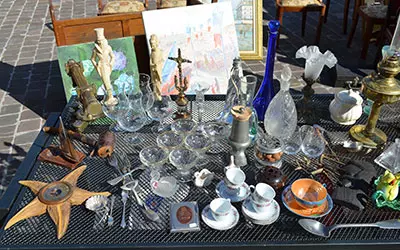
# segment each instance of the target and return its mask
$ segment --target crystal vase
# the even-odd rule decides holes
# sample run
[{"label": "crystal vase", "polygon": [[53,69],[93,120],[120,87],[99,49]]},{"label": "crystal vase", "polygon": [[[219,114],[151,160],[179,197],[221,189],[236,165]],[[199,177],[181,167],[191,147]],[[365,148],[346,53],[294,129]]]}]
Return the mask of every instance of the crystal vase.
[{"label": "crystal vase", "polygon": [[269,32],[268,51],[267,49],[266,66],[263,81],[254,99],[253,104],[254,109],[257,111],[257,115],[259,120],[264,120],[264,116],[270,102],[274,96],[273,83],[274,59],[275,59],[277,38],[278,38],[278,32],[280,24],[278,20],[271,20],[268,24]]}]

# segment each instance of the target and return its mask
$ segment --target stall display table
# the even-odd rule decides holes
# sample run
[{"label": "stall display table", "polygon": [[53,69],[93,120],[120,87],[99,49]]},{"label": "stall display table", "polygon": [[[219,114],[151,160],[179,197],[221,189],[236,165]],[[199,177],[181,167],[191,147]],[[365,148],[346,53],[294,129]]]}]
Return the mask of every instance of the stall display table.
[{"label": "stall display table", "polygon": [[[121,191],[118,186],[110,187],[106,181],[116,176],[115,170],[106,164],[105,160],[98,157],[88,157],[83,161],[88,167],[78,181],[78,187],[91,191],[108,191],[117,196],[113,214],[115,222],[111,228],[104,223],[96,225],[100,218],[83,206],[72,206],[69,226],[66,234],[61,240],[57,240],[55,226],[47,214],[21,221],[6,231],[0,230],[0,248],[10,249],[27,248],[45,249],[122,248],[172,247],[234,247],[247,246],[263,248],[267,246],[298,249],[315,247],[344,249],[343,246],[358,245],[379,249],[385,244],[384,248],[400,249],[400,230],[385,230],[373,228],[355,228],[339,229],[333,232],[330,238],[324,238],[312,235],[302,229],[297,222],[300,218],[286,209],[281,201],[281,192],[277,193],[276,199],[280,205],[280,217],[274,224],[262,226],[246,221],[241,211],[241,203],[234,204],[240,214],[239,223],[232,229],[225,231],[217,231],[210,228],[201,220],[201,231],[188,233],[170,233],[169,222],[169,206],[170,202],[197,201],[200,211],[216,197],[215,187],[224,175],[224,167],[228,165],[229,153],[229,146],[226,140],[221,142],[224,152],[219,154],[208,154],[210,162],[206,167],[211,171],[215,172],[216,176],[211,185],[205,188],[194,187],[193,183],[181,184],[177,194],[170,198],[163,199],[158,209],[163,223],[146,222],[133,198],[128,200],[127,214],[127,226],[124,230],[119,226],[122,212]],[[328,106],[334,95],[314,95],[316,106],[326,111],[318,124],[327,130],[326,139],[345,163],[350,159],[372,161],[383,151],[377,150],[365,155],[340,151],[342,141],[349,139],[348,132],[350,126],[343,126],[335,123],[329,118]],[[335,204],[333,210],[319,221],[327,225],[345,223],[365,223],[400,218],[400,213],[387,208],[376,209],[371,199],[369,200],[364,211],[355,211]],[[116,152],[125,152],[132,166],[141,165],[138,154],[140,149],[147,146],[156,145],[156,135],[151,133],[150,126],[146,126],[139,131],[145,140],[141,145],[133,146],[122,139],[128,134],[123,132],[117,133]],[[390,142],[400,135],[400,104],[384,106],[377,126],[386,133]],[[47,163],[35,162],[27,179],[49,182],[60,179],[71,171],[70,170]],[[300,171],[295,171],[297,159],[304,157],[299,154],[295,156],[284,155],[282,170],[288,177],[288,184],[301,177],[309,177]],[[7,217],[6,221],[34,198],[34,194],[25,187],[20,186],[20,191]],[[111,120],[103,118],[90,125],[84,132],[90,137],[97,138],[99,133],[108,129]],[[207,101],[204,121],[214,120],[223,107],[224,101]],[[250,164],[242,168],[247,175],[246,183],[255,184],[254,176],[258,169],[254,165],[253,147],[246,152]],[[152,194],[149,183],[150,179],[148,171],[134,177],[139,179],[141,199],[145,199]],[[71,114],[72,98],[62,114],[64,121],[69,121]],[[74,145],[82,152],[89,153],[88,147],[74,140]],[[368,117],[364,114],[357,122],[364,125]],[[171,173],[174,169],[171,164],[166,164],[166,171]],[[197,119],[195,103],[192,103],[193,117]],[[297,94],[293,94],[295,102],[302,98]],[[52,137],[49,142],[58,143],[57,137]],[[383,173],[383,169],[377,167],[379,175]],[[29,155],[26,159],[33,159],[35,155]],[[299,125],[304,121],[299,116]],[[39,154],[38,150],[31,153]],[[337,168],[341,165],[331,165]],[[194,171],[202,169],[195,167]],[[314,159],[313,164],[318,162]]]}]

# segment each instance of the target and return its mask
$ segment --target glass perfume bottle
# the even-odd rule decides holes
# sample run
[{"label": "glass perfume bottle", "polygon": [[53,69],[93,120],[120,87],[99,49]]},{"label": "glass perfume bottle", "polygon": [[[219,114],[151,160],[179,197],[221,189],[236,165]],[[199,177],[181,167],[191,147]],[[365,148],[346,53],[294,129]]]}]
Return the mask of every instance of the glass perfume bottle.
[{"label": "glass perfume bottle", "polygon": [[266,66],[263,81],[255,97],[253,102],[253,106],[257,113],[258,119],[264,120],[264,116],[269,104],[274,96],[273,83],[273,79],[274,63],[276,51],[276,45],[280,23],[276,20],[272,20],[268,23],[269,31],[269,35],[268,48],[266,62]]},{"label": "glass perfume bottle", "polygon": [[280,90],[271,101],[265,114],[264,122],[264,126],[267,133],[280,139],[284,140],[290,138],[296,128],[297,124],[297,112],[295,104],[293,99],[289,91],[290,85],[290,81],[292,74],[291,69],[286,64],[283,70],[281,76],[280,84],[281,88]]}]

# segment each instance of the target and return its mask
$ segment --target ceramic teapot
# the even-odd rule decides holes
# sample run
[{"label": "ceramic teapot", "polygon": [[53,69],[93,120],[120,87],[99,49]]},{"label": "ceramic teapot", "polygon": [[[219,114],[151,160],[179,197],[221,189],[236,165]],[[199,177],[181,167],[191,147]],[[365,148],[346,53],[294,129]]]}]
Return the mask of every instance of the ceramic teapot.
[{"label": "ceramic teapot", "polygon": [[362,106],[363,100],[358,91],[354,91],[353,89],[348,89],[350,90],[345,90],[341,91],[336,94],[334,99],[330,104],[329,109],[332,120],[336,122],[343,125],[351,125],[355,123],[357,119],[361,118],[362,112]]}]

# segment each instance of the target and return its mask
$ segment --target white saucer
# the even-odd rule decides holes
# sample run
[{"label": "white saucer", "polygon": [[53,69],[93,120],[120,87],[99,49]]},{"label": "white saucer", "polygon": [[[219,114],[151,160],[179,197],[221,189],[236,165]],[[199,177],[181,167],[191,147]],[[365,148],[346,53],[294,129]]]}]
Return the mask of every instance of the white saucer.
[{"label": "white saucer", "polygon": [[230,199],[231,202],[239,202],[245,200],[251,193],[250,187],[245,183],[243,183],[239,190],[238,195],[232,195],[227,193],[226,190],[229,188],[225,185],[224,180],[223,180],[219,182],[216,187],[216,191],[217,195],[221,198]]},{"label": "white saucer", "polygon": [[276,200],[273,200],[268,210],[262,213],[256,212],[251,201],[251,198],[248,198],[243,202],[242,207],[242,211],[245,217],[255,224],[264,225],[268,225],[274,223],[278,218],[280,214],[280,207]]},{"label": "white saucer", "polygon": [[209,205],[207,205],[203,210],[201,216],[206,225],[214,229],[219,230],[227,230],[232,228],[238,223],[239,219],[239,214],[237,210],[234,206],[231,206],[231,211],[230,216],[228,216],[226,221],[216,221],[212,213]]}]

